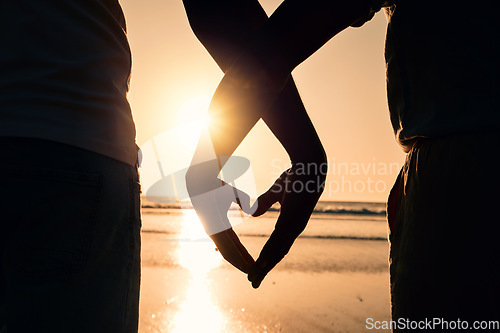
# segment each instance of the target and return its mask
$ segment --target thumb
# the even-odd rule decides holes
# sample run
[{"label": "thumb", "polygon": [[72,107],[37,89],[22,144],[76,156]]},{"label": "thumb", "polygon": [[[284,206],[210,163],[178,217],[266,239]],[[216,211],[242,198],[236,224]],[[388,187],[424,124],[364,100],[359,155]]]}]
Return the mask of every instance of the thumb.
[{"label": "thumb", "polygon": [[279,201],[277,197],[274,193],[271,192],[271,188],[268,191],[258,197],[258,198],[252,206],[251,209],[252,213],[250,214],[254,217],[256,217],[260,216],[269,210],[272,206],[274,204]]},{"label": "thumb", "polygon": [[290,171],[290,169],[281,174],[271,187],[266,192],[259,196],[257,200],[252,207],[253,212],[252,216],[257,217],[265,213],[277,202],[281,203],[283,196],[285,192],[286,184],[286,180]]}]

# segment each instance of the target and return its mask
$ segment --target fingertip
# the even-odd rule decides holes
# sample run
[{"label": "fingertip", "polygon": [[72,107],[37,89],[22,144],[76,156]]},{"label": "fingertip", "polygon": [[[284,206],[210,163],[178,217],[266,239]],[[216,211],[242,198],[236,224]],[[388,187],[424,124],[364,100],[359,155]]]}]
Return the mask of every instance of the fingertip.
[{"label": "fingertip", "polygon": [[266,275],[267,274],[262,274],[262,267],[259,267],[261,263],[256,262],[252,269],[248,275],[248,279],[251,283],[252,287],[255,289],[259,288],[262,282]]},{"label": "fingertip", "polygon": [[252,286],[255,290],[256,289],[260,286],[261,281],[258,276],[258,274],[259,273],[255,272],[255,264],[254,266],[248,274],[248,276],[247,276],[249,283],[250,281]]},{"label": "fingertip", "polygon": [[257,214],[258,208],[258,200],[257,200],[252,204],[250,205],[247,213],[248,214],[253,217],[255,217],[256,212]]},{"label": "fingertip", "polygon": [[252,287],[255,289],[259,288],[260,285],[262,281],[260,280],[258,281],[252,281]]},{"label": "fingertip", "polygon": [[263,215],[263,214],[269,210],[274,202],[271,202],[266,196],[267,192],[258,197],[258,198],[255,202],[251,208],[252,212],[251,216],[256,217]]},{"label": "fingertip", "polygon": [[237,198],[237,202],[242,211],[250,215],[253,213],[252,207],[250,204],[250,197],[247,195],[244,196],[239,198]]}]

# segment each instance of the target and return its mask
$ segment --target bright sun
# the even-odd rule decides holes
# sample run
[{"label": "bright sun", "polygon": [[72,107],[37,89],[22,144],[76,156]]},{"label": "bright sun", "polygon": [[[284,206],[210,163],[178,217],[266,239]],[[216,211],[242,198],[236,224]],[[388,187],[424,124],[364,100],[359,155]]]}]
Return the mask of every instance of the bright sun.
[{"label": "bright sun", "polygon": [[208,109],[211,99],[209,95],[200,95],[190,99],[178,110],[177,117],[177,125],[182,125],[193,122],[206,127],[209,122]]},{"label": "bright sun", "polygon": [[186,150],[193,153],[203,130],[208,127],[210,120],[208,113],[208,109],[211,99],[209,95],[199,95],[199,96],[189,99],[178,111],[177,115],[176,130],[179,144],[183,145]]}]

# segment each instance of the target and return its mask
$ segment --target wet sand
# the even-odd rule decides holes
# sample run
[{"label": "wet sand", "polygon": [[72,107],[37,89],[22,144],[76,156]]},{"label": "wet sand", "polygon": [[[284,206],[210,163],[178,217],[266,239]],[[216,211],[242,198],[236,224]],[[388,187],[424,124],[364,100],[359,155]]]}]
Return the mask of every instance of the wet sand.
[{"label": "wet sand", "polygon": [[[266,278],[259,289],[252,288],[245,275],[225,263],[210,241],[191,241],[178,236],[152,232],[143,232],[141,300],[140,307],[140,332],[351,332],[373,331],[366,329],[366,319],[389,320],[390,312],[388,263],[388,245],[385,240],[317,239],[299,238],[289,254]],[[241,237],[252,255],[256,257],[265,241],[264,237]]]}]

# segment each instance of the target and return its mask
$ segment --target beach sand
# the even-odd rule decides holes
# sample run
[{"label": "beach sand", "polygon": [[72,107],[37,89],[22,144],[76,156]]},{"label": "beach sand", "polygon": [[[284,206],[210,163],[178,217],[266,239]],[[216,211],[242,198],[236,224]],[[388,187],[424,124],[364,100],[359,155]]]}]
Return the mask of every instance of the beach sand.
[{"label": "beach sand", "polygon": [[[374,331],[366,329],[366,320],[370,318],[380,321],[390,320],[390,306],[388,260],[388,242],[380,240],[326,239],[298,238],[288,256],[266,277],[259,289],[253,289],[244,274],[225,263],[210,240],[189,240],[178,235],[155,232],[145,228],[142,237],[142,274],[140,308],[140,332],[314,332],[353,332]],[[262,237],[242,236],[241,240],[255,259],[266,239]],[[143,225],[153,224],[157,215],[146,211],[143,215]]]}]

